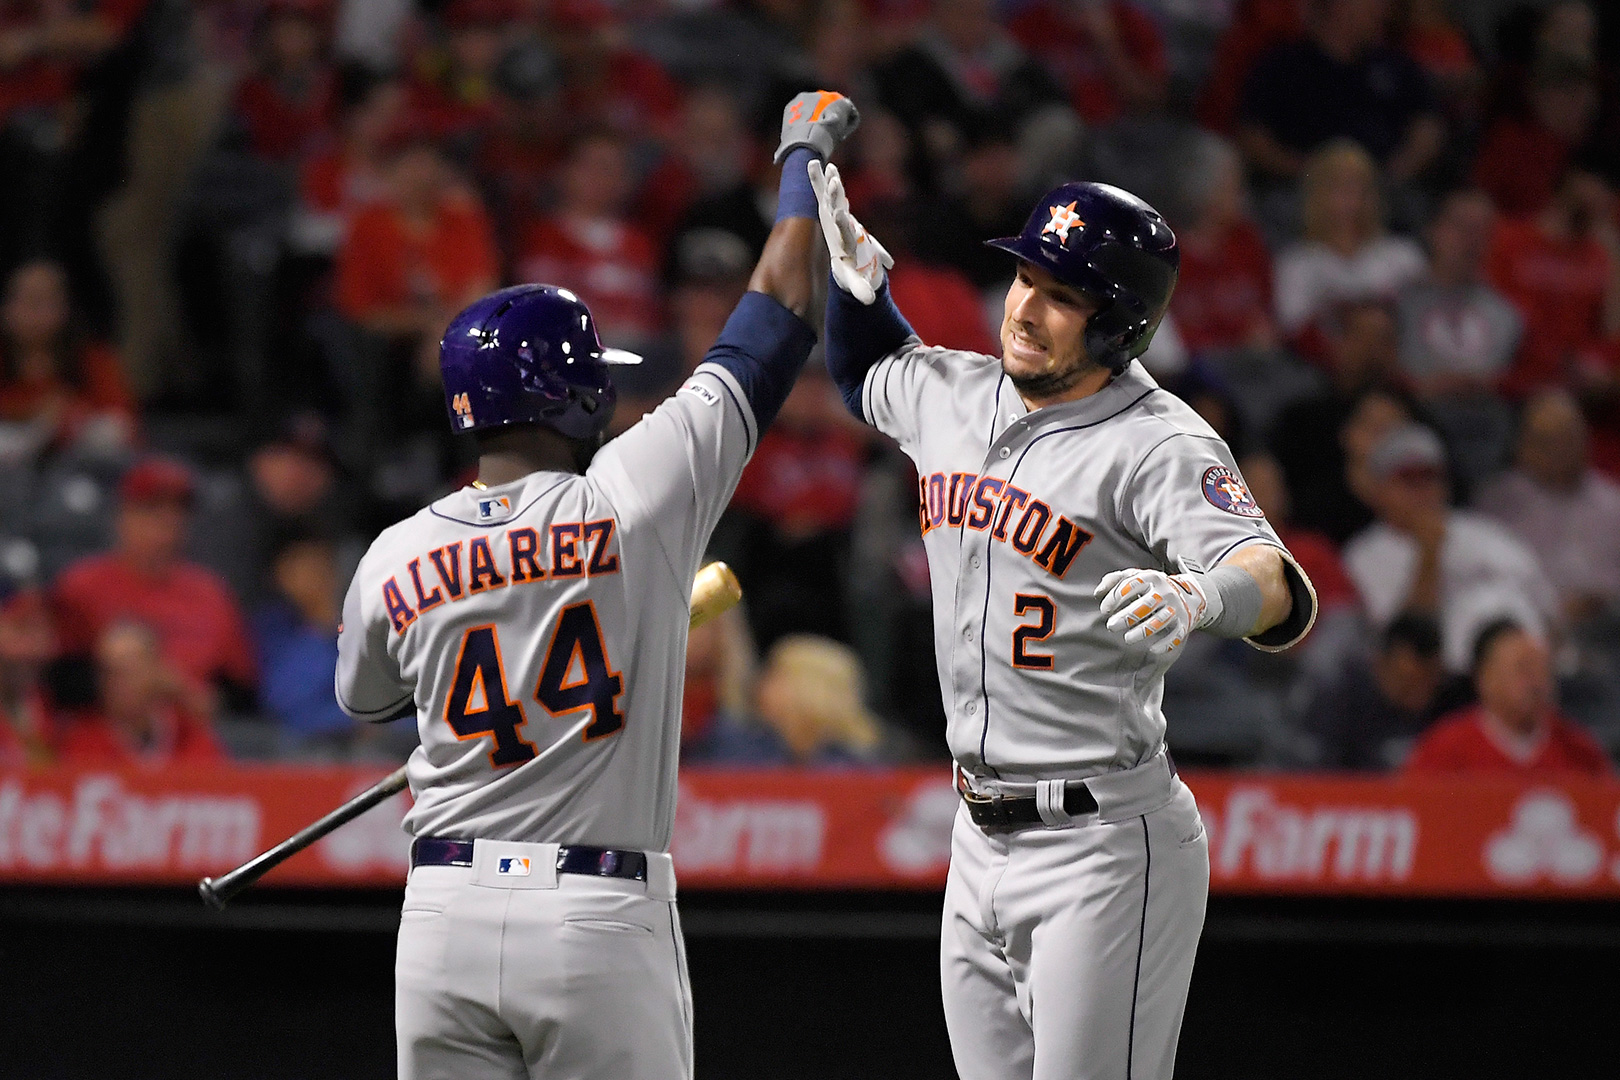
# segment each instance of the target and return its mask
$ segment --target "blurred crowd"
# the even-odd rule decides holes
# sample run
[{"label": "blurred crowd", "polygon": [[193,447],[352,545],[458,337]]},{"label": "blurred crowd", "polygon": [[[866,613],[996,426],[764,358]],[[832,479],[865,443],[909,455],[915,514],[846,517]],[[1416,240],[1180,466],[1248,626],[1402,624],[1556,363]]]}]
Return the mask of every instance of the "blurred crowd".
[{"label": "blurred crowd", "polygon": [[[615,432],[635,422],[693,369],[741,294],[773,220],[776,179],[768,157],[783,101],[812,86],[850,93],[865,119],[840,159],[855,212],[894,254],[893,296],[926,342],[994,353],[1009,261],[980,242],[1016,231],[1037,195],[1063,178],[1118,183],[1165,212],[1184,253],[1172,309],[1143,362],[1230,442],[1258,501],[1317,584],[1323,615],[1307,645],[1279,657],[1199,636],[1169,674],[1170,746],[1184,762],[1357,769],[1607,770],[1620,734],[1620,18],[1585,0],[234,0],[0,0],[0,762],[399,758],[414,732],[350,724],[330,694],[340,596],[369,536],[470,477],[473,448],[449,435],[437,378],[436,342],[451,313],[498,284],[539,280],[572,288],[592,306],[605,342],[648,357],[623,377]],[[849,415],[814,357],[747,471],[713,545],[743,578],[747,607],[693,634],[683,715],[683,757],[692,762],[845,766],[944,758],[943,727],[911,463]]]}]

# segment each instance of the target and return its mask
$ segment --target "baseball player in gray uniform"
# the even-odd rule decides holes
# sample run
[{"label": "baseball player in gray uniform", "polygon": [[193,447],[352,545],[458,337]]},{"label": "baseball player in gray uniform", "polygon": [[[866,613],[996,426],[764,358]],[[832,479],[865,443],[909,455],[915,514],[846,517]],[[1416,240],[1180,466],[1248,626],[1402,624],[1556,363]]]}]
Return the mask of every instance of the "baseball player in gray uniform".
[{"label": "baseball player in gray uniform", "polygon": [[475,303],[451,321],[440,350],[451,427],[477,435],[480,479],[380,534],[360,564],[344,604],[335,690],[346,712],[371,721],[414,713],[422,741],[407,765],[414,802],[404,826],[415,837],[398,941],[395,995],[399,1073],[404,1080],[548,1077],[663,1080],[692,1076],[691,1008],[670,856],[690,589],[705,545],[759,438],[785,398],[816,338],[804,317],[812,302],[819,242],[808,164],[824,160],[859,120],[847,98],[827,93],[801,95],[787,107],[777,159],[783,166],[778,218],[746,293],[707,357],[680,389],[628,432],[600,446],[615,398],[607,366],[637,359],[600,346],[588,309],[569,291],[535,284],[503,290]]},{"label": "baseball player in gray uniform", "polygon": [[1246,489],[1228,447],[1192,409],[1160,388],[1138,362],[1167,306],[1179,265],[1174,235],[1153,208],[1121,190],[1097,184],[1066,184],[1046,195],[1019,236],[991,242],[1018,257],[1016,278],[1005,299],[1000,358],[924,346],[887,296],[888,254],[851,218],[836,167],[814,168],[822,225],[833,259],[826,325],[827,362],[852,412],[896,439],[918,469],[921,527],[931,575],[938,671],[962,801],[954,829],[940,950],[943,1000],[955,1061],[962,1080],[1153,1080],[1170,1077],[1208,890],[1208,846],[1195,803],[1166,752],[1162,677],[1191,631],[1202,630],[1276,651],[1300,641],[1314,620],[1315,594]]}]

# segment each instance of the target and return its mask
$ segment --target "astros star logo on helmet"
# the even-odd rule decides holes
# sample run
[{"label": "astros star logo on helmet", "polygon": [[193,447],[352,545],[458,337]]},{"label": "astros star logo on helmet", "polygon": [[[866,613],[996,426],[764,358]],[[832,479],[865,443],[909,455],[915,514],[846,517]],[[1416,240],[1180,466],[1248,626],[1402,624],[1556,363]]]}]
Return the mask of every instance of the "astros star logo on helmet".
[{"label": "astros star logo on helmet", "polygon": [[1050,208],[1051,217],[1042,230],[1042,234],[1055,233],[1062,244],[1067,245],[1069,229],[1082,227],[1086,224],[1075,211],[1076,202],[1072,201],[1064,205],[1055,205]]}]

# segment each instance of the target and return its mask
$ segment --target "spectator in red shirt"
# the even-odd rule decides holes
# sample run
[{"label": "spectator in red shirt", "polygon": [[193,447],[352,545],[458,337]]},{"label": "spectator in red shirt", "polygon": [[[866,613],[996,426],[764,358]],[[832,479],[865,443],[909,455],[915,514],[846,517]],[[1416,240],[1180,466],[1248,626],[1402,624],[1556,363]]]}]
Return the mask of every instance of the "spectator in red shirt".
[{"label": "spectator in red shirt", "polygon": [[634,208],[625,206],[633,187],[627,149],[621,137],[602,130],[577,140],[561,173],[561,196],[556,212],[530,226],[517,260],[519,277],[526,281],[546,283],[573,289],[590,307],[604,342],[614,347],[644,349],[662,326],[658,252],[653,239],[643,232]]},{"label": "spectator in red shirt", "polygon": [[345,86],[345,101],[338,140],[329,140],[303,161],[299,178],[300,207],[294,222],[293,240],[302,251],[332,254],[343,240],[353,216],[362,209],[388,198],[387,166],[390,135],[398,130],[405,99],[405,85],[396,79],[358,75]]},{"label": "spectator in red shirt", "polygon": [[325,0],[273,0],[263,15],[258,42],[259,68],[239,86],[235,104],[237,114],[246,127],[254,154],[275,163],[293,161],[310,154],[319,138],[330,133],[336,107],[336,80],[325,59]]},{"label": "spectator in red shirt", "polygon": [[488,218],[474,193],[455,176],[434,140],[411,131],[400,135],[387,167],[388,199],[360,210],[352,220],[349,234],[337,256],[337,298],[340,310],[370,331],[418,349],[421,380],[438,388],[437,342],[452,313],[496,287],[500,262]]},{"label": "spectator in red shirt", "polygon": [[1473,180],[1491,196],[1500,210],[1510,216],[1524,216],[1541,212],[1553,199],[1559,181],[1574,154],[1592,135],[1598,112],[1598,93],[1590,68],[1569,57],[1555,56],[1544,59],[1533,69],[1525,111],[1499,118],[1486,133],[1474,163]]},{"label": "spectator in red shirt", "polygon": [[116,355],[108,346],[87,339],[73,315],[66,276],[58,263],[37,259],[19,266],[9,277],[0,314],[0,421],[31,427],[38,447],[84,442],[100,447],[122,447],[134,440],[133,405]]},{"label": "spectator in red shirt", "polygon": [[650,138],[662,140],[673,134],[681,104],[681,90],[659,64],[649,56],[630,47],[630,36],[615,22],[612,8],[596,0],[567,0],[552,5],[550,21],[555,31],[554,39],[561,56],[564,82],[562,100],[563,113],[579,126],[574,130],[604,128],[632,140]]},{"label": "spectator in red shirt", "polygon": [[64,762],[77,765],[132,765],[210,764],[225,757],[208,724],[195,709],[193,691],[167,666],[156,633],[137,622],[121,621],[109,625],[98,637],[95,654],[98,694],[97,708],[65,727],[60,751]]},{"label": "spectator in red shirt", "polygon": [[1503,620],[1486,627],[1478,637],[1474,652],[1474,685],[1479,698],[1477,705],[1442,718],[1418,743],[1404,768],[1408,774],[1483,773],[1529,776],[1561,772],[1579,772],[1602,777],[1614,771],[1604,750],[1589,734],[1558,711],[1550,657],[1546,647],[1517,624]]},{"label": "spectator in red shirt", "polygon": [[44,689],[43,678],[47,666],[58,654],[58,639],[44,598],[38,589],[26,586],[18,589],[8,574],[0,584],[0,767],[47,764],[55,758],[56,728],[54,711]]},{"label": "spectator in red shirt", "polygon": [[1603,336],[1620,331],[1620,232],[1613,217],[1613,195],[1601,177],[1574,167],[1566,171],[1553,202],[1533,218],[1498,222],[1487,266],[1492,283],[1521,310],[1526,323],[1517,358],[1501,385],[1504,392],[1519,398],[1542,386],[1566,384],[1574,378],[1576,355]]},{"label": "spectator in red shirt", "polygon": [[1167,92],[1168,72],[1163,43],[1152,19],[1125,0],[1039,0],[1023,8],[1010,22],[1009,29],[1022,45],[1052,70],[1068,90],[1073,107],[1089,125],[1105,125],[1123,114],[1147,113],[1162,104]]},{"label": "spectator in red shirt", "polygon": [[1186,348],[1194,354],[1207,349],[1268,348],[1275,346],[1278,332],[1272,319],[1272,259],[1262,235],[1249,216],[1241,157],[1229,143],[1213,135],[1202,136],[1186,179],[1185,220],[1176,230],[1182,260],[1170,310]]},{"label": "spectator in red shirt", "polygon": [[410,109],[432,133],[441,138],[474,142],[495,126],[499,113],[497,71],[507,48],[507,33],[518,15],[511,0],[454,0],[442,10],[441,19],[447,35],[442,51],[427,51],[417,59],[417,77],[411,82]]},{"label": "spectator in red shirt", "polygon": [[114,550],[78,562],[60,574],[51,598],[66,655],[88,656],[109,626],[122,620],[136,620],[149,627],[160,642],[165,662],[179,676],[200,687],[218,689],[231,711],[247,711],[252,703],[257,674],[252,647],[238,603],[224,582],[212,572],[182,558],[195,486],[190,470],[172,459],[149,457],[133,466],[122,480]]}]

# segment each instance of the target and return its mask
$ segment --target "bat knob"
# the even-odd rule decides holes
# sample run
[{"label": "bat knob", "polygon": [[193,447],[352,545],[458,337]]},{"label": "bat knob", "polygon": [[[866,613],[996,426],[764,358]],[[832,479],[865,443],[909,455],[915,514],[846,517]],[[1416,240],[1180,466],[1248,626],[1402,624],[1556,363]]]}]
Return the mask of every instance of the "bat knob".
[{"label": "bat knob", "polygon": [[224,898],[216,891],[213,877],[205,877],[198,884],[198,893],[207,906],[216,911],[224,910],[225,902]]}]

